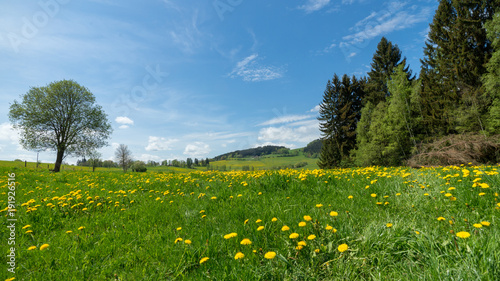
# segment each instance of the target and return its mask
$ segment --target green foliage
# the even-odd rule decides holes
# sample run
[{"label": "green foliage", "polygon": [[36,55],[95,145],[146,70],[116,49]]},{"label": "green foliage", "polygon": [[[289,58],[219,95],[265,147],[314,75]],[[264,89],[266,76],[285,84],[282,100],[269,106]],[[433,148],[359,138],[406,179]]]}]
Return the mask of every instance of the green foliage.
[{"label": "green foliage", "polygon": [[452,1],[448,0],[442,0],[430,26],[429,39],[424,50],[425,57],[422,61],[421,76],[422,80],[421,97],[423,112],[423,121],[430,132],[431,136],[480,131],[484,129],[483,123],[484,117],[491,103],[484,97],[481,77],[486,71],[485,66],[492,54],[491,42],[486,38],[485,23],[492,18],[495,9],[500,6],[500,1],[496,0],[471,1],[465,0]]},{"label": "green foliage", "polygon": [[132,165],[131,166],[131,170],[134,172],[146,172],[147,170],[146,164],[142,161],[137,160],[139,161],[134,161]]},{"label": "green foliage", "polygon": [[488,38],[492,43],[491,44],[494,49],[492,56],[487,65],[487,73],[484,74],[483,79],[487,98],[493,101],[486,116],[486,131],[491,134],[500,134],[500,12],[497,12],[491,21],[487,22],[486,27]]},{"label": "green foliage", "polygon": [[332,80],[328,81],[320,108],[319,112],[320,130],[322,134],[322,143],[321,154],[318,163],[319,168],[329,168],[338,167],[342,161],[348,159],[351,150],[355,148],[356,131],[356,127],[361,115],[361,102],[364,95],[364,91],[365,79],[357,79],[353,75],[352,79],[345,75],[341,79],[335,74]]},{"label": "green foliage", "polygon": [[387,83],[394,70],[398,66],[402,66],[407,74],[408,78],[412,80],[411,70],[409,70],[409,66],[406,66],[406,59],[401,60],[401,52],[397,45],[394,45],[384,37],[382,37],[373,56],[370,72],[367,73],[369,77],[365,87],[366,96],[363,103],[370,102],[375,106],[380,102],[385,100],[390,94]]},{"label": "green foliage", "polygon": [[21,102],[15,101],[10,107],[9,117],[14,127],[20,130],[21,134],[20,143],[26,150],[36,150],[49,149],[57,152],[57,156],[54,171],[58,172],[65,156],[70,155],[82,156],[90,150],[105,146],[112,130],[106,115],[100,106],[95,104],[95,97],[88,89],[71,80],[63,80],[54,82],[44,87],[32,87],[22,98]]}]

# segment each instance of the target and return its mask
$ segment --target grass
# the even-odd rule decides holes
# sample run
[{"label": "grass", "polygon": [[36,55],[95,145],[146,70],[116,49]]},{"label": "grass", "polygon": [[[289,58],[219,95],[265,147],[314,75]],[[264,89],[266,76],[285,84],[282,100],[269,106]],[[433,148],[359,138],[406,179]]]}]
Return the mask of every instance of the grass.
[{"label": "grass", "polygon": [[[0,207],[5,217],[11,213],[7,207],[8,195],[8,174],[15,173],[16,183],[16,266],[14,275],[5,269],[0,272],[0,279],[14,277],[18,280],[328,280],[495,280],[500,274],[499,184],[497,167],[447,167],[418,169],[369,167],[361,169],[317,170],[294,170],[242,172],[197,171],[190,173],[126,173],[99,171],[95,172],[65,170],[55,174],[47,171],[0,167]],[[10,234],[7,227],[2,227],[0,244],[5,257],[9,252],[8,238]],[[469,233],[469,238],[458,238],[457,233],[463,231]],[[273,259],[266,259],[267,252],[277,253]],[[341,244],[349,246],[345,252],[338,251]],[[251,241],[250,245],[240,244],[245,237]],[[237,252],[245,256],[241,259],[235,260]],[[291,233],[297,233],[299,237],[291,240]],[[49,244],[48,248],[41,250],[42,244]],[[236,232],[236,237],[225,236]],[[306,245],[297,247],[302,240]]]}]

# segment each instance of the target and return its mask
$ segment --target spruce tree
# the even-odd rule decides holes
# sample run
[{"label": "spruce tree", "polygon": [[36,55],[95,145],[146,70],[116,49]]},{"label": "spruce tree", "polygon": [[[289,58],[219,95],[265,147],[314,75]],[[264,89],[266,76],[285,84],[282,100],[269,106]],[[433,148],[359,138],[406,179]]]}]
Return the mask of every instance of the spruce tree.
[{"label": "spruce tree", "polygon": [[[383,36],[378,44],[376,52],[374,53],[371,65],[371,70],[368,74],[369,78],[365,89],[366,95],[365,102],[371,102],[375,107],[380,101],[385,101],[387,96],[390,94],[387,87],[387,83],[395,67],[401,65],[406,66],[406,59],[401,60],[401,52],[397,45],[394,45]],[[408,66],[404,67],[409,79],[413,79],[411,72]]]},{"label": "spruce tree", "polygon": [[320,168],[332,168],[341,165],[343,161],[347,161],[351,150],[355,147],[356,131],[356,127],[361,115],[361,102],[364,95],[364,91],[365,79],[358,80],[354,75],[351,80],[346,74],[341,79],[335,74],[332,80],[328,80],[319,112],[320,129],[323,143],[320,158],[318,164]]},{"label": "spruce tree", "polygon": [[481,77],[486,71],[485,66],[491,55],[492,51],[491,42],[487,39],[484,27],[485,22],[492,18],[495,8],[500,6],[500,0],[441,0],[433,20],[430,26],[429,38],[424,49],[424,59],[421,60],[422,64],[421,75],[421,96],[424,119],[430,136],[476,131],[483,130],[482,119],[488,107],[488,101],[484,99]]},{"label": "spruce tree", "polygon": [[488,110],[486,117],[486,129],[489,134],[500,134],[500,12],[497,12],[491,21],[486,24],[487,35],[494,49],[494,52],[486,67],[487,67],[487,72],[483,77],[483,83],[484,81],[486,99],[490,101],[491,105]]}]

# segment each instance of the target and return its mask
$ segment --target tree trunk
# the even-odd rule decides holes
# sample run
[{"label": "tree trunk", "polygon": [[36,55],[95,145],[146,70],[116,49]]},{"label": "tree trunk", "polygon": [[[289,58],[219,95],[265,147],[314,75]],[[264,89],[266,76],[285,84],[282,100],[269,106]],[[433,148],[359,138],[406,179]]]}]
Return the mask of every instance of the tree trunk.
[{"label": "tree trunk", "polygon": [[53,172],[59,172],[63,159],[64,154],[64,150],[58,149],[57,154],[57,156],[54,169],[53,168]]}]

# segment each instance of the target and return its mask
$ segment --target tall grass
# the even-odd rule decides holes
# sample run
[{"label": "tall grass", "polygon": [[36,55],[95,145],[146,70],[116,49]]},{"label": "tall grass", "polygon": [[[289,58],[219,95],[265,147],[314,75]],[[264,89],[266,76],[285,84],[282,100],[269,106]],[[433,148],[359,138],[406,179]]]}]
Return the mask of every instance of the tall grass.
[{"label": "tall grass", "polygon": [[[151,173],[123,173],[68,171],[57,173],[19,169],[0,168],[0,207],[3,215],[7,215],[7,174],[14,171],[18,182],[16,196],[18,204],[16,230],[16,275],[1,270],[0,279],[14,277],[18,280],[327,280],[343,279],[348,280],[496,280],[500,273],[500,241],[498,196],[500,180],[495,167],[455,167],[419,169],[370,167],[363,169],[235,172]],[[9,252],[7,227],[2,227],[0,242],[3,253]],[[459,238],[456,233],[466,231],[470,238]],[[276,252],[274,259],[265,259],[267,252]],[[341,244],[349,246],[345,252],[338,251]],[[250,245],[240,244],[245,237],[251,241]],[[237,252],[245,256],[241,259],[234,259]],[[298,238],[290,238],[291,233],[298,233]],[[236,232],[236,237],[225,236]],[[302,240],[306,245],[297,247]],[[44,243],[48,248],[39,250]]]}]

